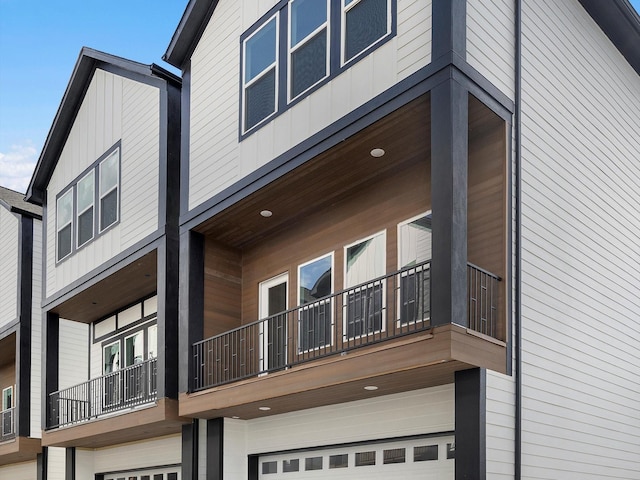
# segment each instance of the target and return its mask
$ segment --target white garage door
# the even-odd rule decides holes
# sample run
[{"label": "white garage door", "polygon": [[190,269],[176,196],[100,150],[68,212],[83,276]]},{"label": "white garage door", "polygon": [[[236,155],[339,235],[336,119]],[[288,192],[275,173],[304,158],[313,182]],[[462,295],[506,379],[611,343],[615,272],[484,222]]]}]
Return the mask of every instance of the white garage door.
[{"label": "white garage door", "polygon": [[180,480],[180,467],[161,468],[145,470],[140,470],[129,472],[121,472],[110,474],[104,474],[104,480]]},{"label": "white garage door", "polygon": [[378,443],[352,445],[327,449],[307,450],[259,457],[259,479],[264,480],[295,480],[328,479],[334,480],[375,479],[395,480],[424,479],[442,480],[454,478],[453,436],[415,439]]}]

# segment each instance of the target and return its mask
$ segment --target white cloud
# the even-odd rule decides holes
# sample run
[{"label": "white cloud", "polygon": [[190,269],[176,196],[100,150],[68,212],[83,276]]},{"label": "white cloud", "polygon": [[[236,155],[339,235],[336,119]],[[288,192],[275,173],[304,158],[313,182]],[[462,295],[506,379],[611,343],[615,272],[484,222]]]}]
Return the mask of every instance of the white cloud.
[{"label": "white cloud", "polygon": [[28,144],[26,145],[12,145],[7,153],[0,152],[0,185],[10,189],[24,193],[28,186],[37,161],[37,149],[32,145]]}]

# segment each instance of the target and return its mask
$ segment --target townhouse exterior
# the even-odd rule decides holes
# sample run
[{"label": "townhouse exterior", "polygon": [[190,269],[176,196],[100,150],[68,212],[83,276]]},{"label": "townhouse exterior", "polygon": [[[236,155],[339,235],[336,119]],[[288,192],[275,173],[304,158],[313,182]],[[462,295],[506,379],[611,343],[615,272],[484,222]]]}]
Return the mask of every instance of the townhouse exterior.
[{"label": "townhouse exterior", "polygon": [[[180,431],[185,420],[178,416],[176,363],[177,355],[178,261],[177,210],[179,155],[180,78],[155,65],[144,65],[86,48],[80,54],[26,194],[29,201],[43,206],[42,383],[42,446],[47,448],[47,464],[41,474],[46,478],[129,478],[132,468],[142,478],[178,479],[180,464]],[[145,462],[145,471],[138,468],[141,457]]]},{"label": "townhouse exterior", "polygon": [[41,445],[38,478],[154,479],[469,478],[636,478],[640,467],[640,343],[639,332],[640,206],[640,21],[627,0],[548,0],[541,2],[470,0],[190,0],[163,59],[181,70],[181,80],[156,65],[149,66],[83,48],[27,192],[27,200],[43,207]]}]

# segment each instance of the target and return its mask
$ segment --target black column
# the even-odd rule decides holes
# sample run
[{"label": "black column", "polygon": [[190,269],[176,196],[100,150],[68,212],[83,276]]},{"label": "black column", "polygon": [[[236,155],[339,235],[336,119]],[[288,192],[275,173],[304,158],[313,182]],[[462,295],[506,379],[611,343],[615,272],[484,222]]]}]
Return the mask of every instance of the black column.
[{"label": "black column", "polygon": [[484,369],[477,368],[468,370],[457,371],[455,375],[455,480],[486,480],[486,373]]},{"label": "black column", "polygon": [[223,464],[224,442],[224,418],[216,418],[207,421],[207,479],[212,480],[223,480]]},{"label": "black column", "polygon": [[182,260],[180,264],[180,302],[179,325],[179,392],[186,392],[191,390],[194,371],[191,359],[191,345],[195,342],[203,339],[204,291],[204,237],[196,232],[184,232],[180,237],[180,255]]},{"label": "black column", "polygon": [[18,301],[19,325],[16,341],[16,377],[18,405],[16,423],[16,432],[18,436],[25,437],[30,436],[31,379],[31,356],[32,310],[33,294],[32,290],[33,270],[33,218],[20,216],[19,243],[18,289],[19,295]]},{"label": "black column", "polygon": [[42,453],[37,454],[36,462],[37,468],[37,480],[47,480],[48,470],[47,462],[48,458],[48,447],[42,447]]},{"label": "black column", "polygon": [[466,60],[466,0],[433,0],[432,5],[432,60],[436,60],[445,54],[451,58],[454,54]]},{"label": "black column", "polygon": [[66,454],[65,461],[65,480],[76,480],[75,468],[76,466],[76,447],[67,447],[65,454]]},{"label": "black column", "polygon": [[433,239],[431,269],[432,286],[431,307],[433,325],[452,323],[467,325],[467,205],[468,159],[468,92],[456,81],[449,79],[434,88],[431,92],[431,179]]},{"label": "black column", "polygon": [[191,424],[183,425],[182,428],[182,480],[198,480],[198,466],[199,432],[199,419],[194,419]]},{"label": "black column", "polygon": [[58,390],[59,378],[59,317],[56,313],[46,312],[43,320],[42,343],[43,352],[42,359],[42,416],[44,429],[57,423],[57,409],[52,414],[55,418],[50,418],[49,413],[49,394]]}]

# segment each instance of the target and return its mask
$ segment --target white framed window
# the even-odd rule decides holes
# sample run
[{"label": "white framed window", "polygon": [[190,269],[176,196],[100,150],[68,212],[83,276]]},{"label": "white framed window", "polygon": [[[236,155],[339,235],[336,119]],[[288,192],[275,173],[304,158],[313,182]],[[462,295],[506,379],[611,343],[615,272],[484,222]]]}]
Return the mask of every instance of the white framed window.
[{"label": "white framed window", "polygon": [[259,28],[243,41],[243,119],[242,123],[244,132],[248,131],[276,112],[278,99],[278,81],[279,15],[275,14]]},{"label": "white framed window", "polygon": [[385,330],[385,310],[386,306],[385,293],[385,280],[371,281],[377,278],[384,276],[386,271],[386,230],[378,233],[355,242],[344,247],[345,269],[345,289],[361,285],[357,288],[349,290],[345,295],[344,302],[344,337],[351,339]]},{"label": "white framed window", "polygon": [[344,65],[352,60],[390,34],[392,30],[391,0],[340,0],[342,4],[341,57],[341,64]]},{"label": "white framed window", "polygon": [[99,198],[100,226],[99,231],[101,232],[117,222],[119,215],[119,192],[120,170],[120,149],[116,148],[110,155],[99,164]]},{"label": "white framed window", "polygon": [[10,409],[13,408],[13,390],[14,392],[13,386],[5,387],[2,391],[2,410],[5,411]]},{"label": "white framed window", "polygon": [[120,341],[116,341],[103,346],[103,375],[109,374],[114,372],[120,369]]},{"label": "white framed window", "polygon": [[287,321],[288,295],[288,272],[286,272],[259,283],[259,316],[262,321],[260,325],[261,344],[260,359],[260,367],[261,371],[277,369],[285,367],[287,359],[287,342],[288,334]]},{"label": "white framed window", "polygon": [[329,25],[330,0],[289,0],[289,23],[288,36],[289,40],[288,79],[288,97],[290,101],[294,99],[311,88],[329,75],[329,40],[330,36]]},{"label": "white framed window", "polygon": [[401,269],[408,269],[402,273],[400,280],[400,288],[398,292],[398,318],[401,325],[405,325],[430,319],[430,264],[423,263],[431,259],[432,243],[431,212],[426,212],[398,224],[398,264]]},{"label": "white framed window", "polygon": [[69,189],[61,196],[57,199],[56,210],[57,250],[57,260],[59,261],[67,257],[72,252],[73,222],[73,189]]},{"label": "white framed window", "polygon": [[333,252],[302,264],[298,268],[298,305],[301,307],[298,312],[298,351],[303,352],[321,348],[332,344],[333,330],[332,300],[328,297],[333,291]]},{"label": "white framed window", "polygon": [[92,239],[94,235],[94,219],[95,187],[95,170],[92,169],[82,178],[77,182],[77,225],[76,246],[80,247]]}]

